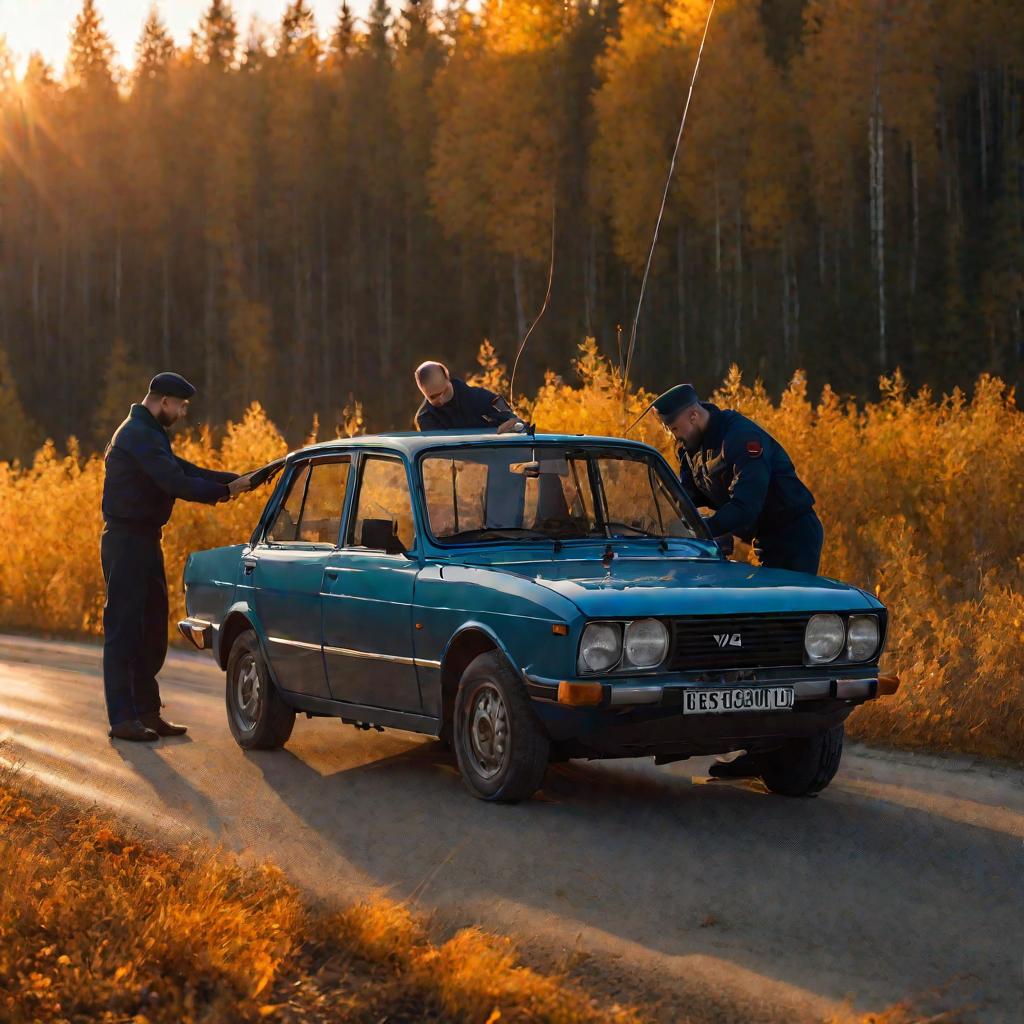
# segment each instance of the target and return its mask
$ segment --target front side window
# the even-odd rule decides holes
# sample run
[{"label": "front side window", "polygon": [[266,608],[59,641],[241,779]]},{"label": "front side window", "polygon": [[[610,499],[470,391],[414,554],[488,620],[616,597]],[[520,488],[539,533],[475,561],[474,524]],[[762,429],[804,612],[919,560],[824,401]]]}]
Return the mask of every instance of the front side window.
[{"label": "front side window", "polygon": [[267,532],[267,542],[274,543],[338,544],[350,464],[349,456],[338,458],[307,463],[295,472],[284,500]]},{"label": "front side window", "polygon": [[352,545],[383,549],[388,548],[380,539],[384,524],[390,524],[390,534],[406,551],[414,547],[415,535],[410,493],[405,466],[400,460],[385,457],[369,456],[363,459],[357,509],[349,540]]},{"label": "front side window", "polygon": [[285,496],[266,534],[266,540],[270,543],[283,543],[294,542],[298,537],[298,525],[310,470],[310,463],[306,463],[294,471]]},{"label": "front side window", "polygon": [[550,538],[554,539],[656,537],[661,538],[706,538],[695,512],[664,476],[664,467],[648,453],[629,449],[591,448],[539,445],[535,447],[454,448],[426,455],[420,463],[431,533],[443,543]]}]

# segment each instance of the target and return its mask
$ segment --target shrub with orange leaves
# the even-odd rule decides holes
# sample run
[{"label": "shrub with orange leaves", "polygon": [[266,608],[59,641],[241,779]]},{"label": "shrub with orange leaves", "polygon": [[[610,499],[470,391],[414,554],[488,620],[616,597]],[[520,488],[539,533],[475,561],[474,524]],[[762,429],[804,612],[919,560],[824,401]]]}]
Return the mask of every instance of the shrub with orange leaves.
[{"label": "shrub with orange leaves", "polygon": [[45,799],[25,787],[8,769],[0,769],[0,988],[0,1019],[11,1024],[79,1021],[171,1023],[204,1021],[360,1022],[369,1020],[524,1021],[552,1024],[639,1024],[637,1014],[617,1006],[602,1007],[571,982],[521,966],[509,941],[468,929],[437,948],[407,906],[378,898],[331,915],[312,908],[273,865],[248,865],[199,843],[165,850],[113,822]]},{"label": "shrub with orange leaves", "polygon": [[[995,377],[982,376],[971,391],[936,397],[926,389],[912,395],[900,373],[881,379],[879,400],[860,405],[826,386],[816,401],[809,396],[805,377],[798,372],[777,402],[757,383],[747,384],[735,366],[711,400],[752,416],[784,444],[815,496],[826,533],[822,572],[876,592],[889,606],[891,627],[885,668],[904,677],[898,696],[864,706],[850,720],[851,733],[869,740],[1024,759],[1024,559],[1020,539],[1024,510],[1024,416],[1011,389]],[[48,441],[30,465],[0,463],[0,530],[7,543],[0,562],[0,626],[74,634],[99,634],[103,594],[98,555],[102,463],[97,455],[85,456],[73,438],[63,456]],[[623,433],[655,396],[641,389],[624,394],[621,374],[590,339],[581,345],[574,382],[549,373],[533,398],[515,396],[518,412],[544,430],[615,436]],[[174,622],[182,611],[180,576],[188,552],[247,539],[267,494],[259,492],[213,508],[180,502],[163,536]],[[177,449],[192,462],[217,468],[251,469],[285,452],[285,440],[255,403],[238,424],[228,424],[218,443],[207,427],[178,441]],[[508,374],[493,347],[485,342],[479,357],[481,370],[474,380],[507,395]],[[639,421],[629,435],[656,446],[675,465],[675,444],[652,413]],[[362,408],[354,403],[338,432],[359,430]],[[754,559],[741,544],[737,557]]]}]

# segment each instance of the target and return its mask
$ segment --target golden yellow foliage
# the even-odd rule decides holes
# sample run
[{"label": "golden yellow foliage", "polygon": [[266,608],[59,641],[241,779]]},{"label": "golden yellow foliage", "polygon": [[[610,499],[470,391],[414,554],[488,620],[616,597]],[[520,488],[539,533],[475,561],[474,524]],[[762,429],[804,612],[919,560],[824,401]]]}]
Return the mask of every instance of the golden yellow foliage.
[{"label": "golden yellow foliage", "polygon": [[[798,373],[777,402],[757,383],[747,384],[734,366],[712,400],[755,418],[785,445],[815,496],[826,533],[822,572],[877,593],[890,609],[890,636],[884,667],[905,680],[897,696],[860,708],[850,720],[851,733],[868,740],[1021,759],[1024,743],[1024,562],[1019,527],[1024,518],[1024,416],[1011,389],[995,377],[981,376],[969,396],[959,391],[939,399],[926,390],[911,395],[899,373],[882,379],[879,400],[859,405],[825,387],[816,402],[809,396],[805,378]],[[0,462],[0,533],[7,543],[0,564],[0,622],[2,626],[71,634],[100,634],[103,592],[98,555],[102,463],[97,455],[85,456],[72,438],[64,456],[48,441],[29,466]],[[516,398],[519,411],[543,430],[620,435],[654,396],[641,390],[623,397],[621,376],[590,339],[581,346],[575,383],[550,374],[532,400]],[[179,503],[163,538],[174,622],[182,613],[181,572],[189,551],[247,540],[267,494],[260,492],[217,507]],[[178,441],[178,451],[192,462],[216,468],[251,469],[285,452],[286,442],[255,403],[239,423],[229,424],[217,444],[208,428]],[[491,345],[481,348],[479,381],[506,394],[506,370]],[[659,448],[674,466],[674,442],[650,414],[630,434]],[[352,405],[345,431],[359,429],[360,407]],[[746,548],[737,557],[754,558]]]},{"label": "golden yellow foliage", "polygon": [[617,1007],[602,1009],[572,984],[520,966],[508,941],[467,929],[437,948],[407,907],[378,898],[331,916],[310,909],[280,871],[270,865],[242,866],[237,860],[198,844],[171,850],[157,848],[112,822],[57,805],[29,793],[6,771],[0,778],[0,1006],[0,1019],[16,1024],[86,1020],[108,1023],[131,1020],[162,1024],[196,1021],[362,1021],[387,1019],[478,1022],[486,1019],[564,1024],[636,1024],[637,1016]]}]

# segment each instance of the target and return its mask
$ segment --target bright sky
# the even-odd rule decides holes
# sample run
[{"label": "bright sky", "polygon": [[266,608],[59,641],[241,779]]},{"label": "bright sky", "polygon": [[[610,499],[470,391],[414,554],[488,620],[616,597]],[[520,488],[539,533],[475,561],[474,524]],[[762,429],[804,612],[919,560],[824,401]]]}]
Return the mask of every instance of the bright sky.
[{"label": "bright sky", "polygon": [[[16,56],[19,71],[23,69],[29,53],[39,51],[60,74],[63,70],[71,27],[81,5],[81,0],[0,0],[0,35],[6,36],[8,45]],[[152,0],[96,0],[104,26],[114,43],[120,63],[128,65],[134,61],[134,48]],[[189,39],[189,30],[195,27],[209,0],[159,0],[158,7],[171,33],[180,45]],[[277,22],[286,5],[286,0],[234,0],[233,5],[243,40],[253,14],[272,25]],[[310,0],[321,35],[326,34],[335,24],[342,0]],[[356,16],[362,16],[368,7],[368,0],[353,0],[351,6]]]}]

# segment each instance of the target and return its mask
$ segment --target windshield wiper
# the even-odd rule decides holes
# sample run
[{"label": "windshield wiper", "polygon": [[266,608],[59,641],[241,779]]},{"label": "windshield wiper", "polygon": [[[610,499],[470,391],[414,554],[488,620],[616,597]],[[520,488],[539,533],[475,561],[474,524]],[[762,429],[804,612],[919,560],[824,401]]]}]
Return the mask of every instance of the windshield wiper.
[{"label": "windshield wiper", "polygon": [[645,530],[642,528],[626,523],[613,521],[606,521],[604,525],[609,531],[622,530],[627,530],[632,531],[633,535],[662,539],[662,535]]},{"label": "windshield wiper", "polygon": [[445,542],[458,541],[487,540],[518,539],[532,539],[547,540],[551,539],[551,535],[534,529],[522,527],[496,527],[492,528],[481,528],[459,532],[443,538]]}]

